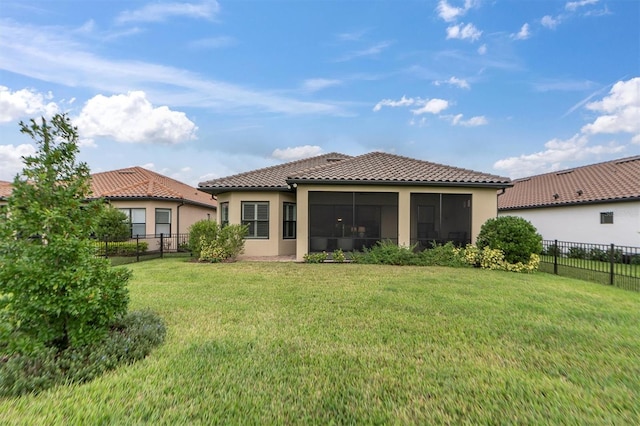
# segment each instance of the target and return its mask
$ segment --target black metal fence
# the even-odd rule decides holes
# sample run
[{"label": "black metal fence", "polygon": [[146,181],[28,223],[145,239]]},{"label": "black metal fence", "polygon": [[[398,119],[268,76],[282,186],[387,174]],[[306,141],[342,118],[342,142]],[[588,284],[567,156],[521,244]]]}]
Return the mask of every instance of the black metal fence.
[{"label": "black metal fence", "polygon": [[543,245],[543,251],[540,268],[541,271],[562,275],[615,286],[629,290],[640,291],[640,247],[622,246],[617,246],[613,244],[596,244],[569,242],[554,240],[544,240]]},{"label": "black metal fence", "polygon": [[111,259],[112,264],[116,265],[142,261],[158,258],[162,258],[166,255],[179,255],[190,256],[189,241],[189,234],[178,234],[168,235],[161,234],[157,235],[139,235],[126,241],[95,241],[96,255]]}]

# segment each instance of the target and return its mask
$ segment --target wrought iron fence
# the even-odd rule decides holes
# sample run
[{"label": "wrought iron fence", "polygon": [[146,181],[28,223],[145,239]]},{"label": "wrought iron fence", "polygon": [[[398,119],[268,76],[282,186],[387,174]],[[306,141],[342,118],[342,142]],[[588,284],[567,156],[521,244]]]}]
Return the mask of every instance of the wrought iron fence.
[{"label": "wrought iron fence", "polygon": [[558,275],[574,277],[631,290],[640,291],[640,247],[625,246],[570,242],[554,240],[544,240],[541,261],[540,270]]},{"label": "wrought iron fence", "polygon": [[191,252],[189,248],[189,234],[177,234],[167,235],[163,234],[155,235],[139,235],[126,241],[95,241],[96,251],[96,255],[110,259],[114,265],[136,262],[158,258],[162,258],[166,255],[179,255],[190,256]]}]

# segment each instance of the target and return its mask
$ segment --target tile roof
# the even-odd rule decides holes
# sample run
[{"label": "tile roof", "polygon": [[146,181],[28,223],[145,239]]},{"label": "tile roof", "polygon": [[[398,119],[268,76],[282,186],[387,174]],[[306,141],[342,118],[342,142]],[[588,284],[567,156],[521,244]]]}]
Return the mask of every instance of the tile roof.
[{"label": "tile roof", "polygon": [[217,207],[217,202],[211,198],[211,195],[176,180],[140,167],[133,167],[123,169],[91,174],[91,186],[94,198],[119,199],[146,198],[183,201],[189,203],[213,207]]},{"label": "tile roof", "polygon": [[420,185],[444,185],[489,186],[501,187],[510,186],[510,178],[440,164],[382,152],[372,152],[329,165],[307,170],[300,171],[289,177],[288,182],[329,183],[355,183],[400,184],[404,183]]},{"label": "tile roof", "polygon": [[322,155],[269,167],[199,183],[199,188],[204,191],[215,193],[237,190],[267,189],[268,190],[284,190],[288,189],[287,178],[298,171],[338,162],[352,157],[338,153],[330,153]]},{"label": "tile roof", "polygon": [[602,202],[626,200],[640,200],[640,156],[634,156],[606,162],[590,165],[514,180],[514,186],[498,197],[498,210],[508,210]]},{"label": "tile roof", "polygon": [[10,182],[4,181],[0,181],[0,200],[5,199],[11,194],[12,190],[12,183]]},{"label": "tile roof", "polygon": [[511,182],[509,178],[429,162],[380,152],[374,152],[356,157],[334,153],[244,173],[201,183],[198,186],[205,191],[215,193],[238,190],[264,189],[275,190],[288,190],[288,184],[299,183],[346,183],[379,184],[400,184],[405,183],[419,185],[455,185],[501,187],[509,186]]}]

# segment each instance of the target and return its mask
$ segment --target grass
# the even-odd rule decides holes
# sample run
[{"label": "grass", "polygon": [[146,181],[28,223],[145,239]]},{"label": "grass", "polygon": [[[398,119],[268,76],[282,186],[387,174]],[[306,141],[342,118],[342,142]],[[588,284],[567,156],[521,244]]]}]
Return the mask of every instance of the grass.
[{"label": "grass", "polygon": [[[610,283],[611,263],[605,262],[595,260],[558,257],[558,275],[595,282],[608,285]],[[618,287],[630,290],[640,291],[640,264],[630,264],[614,263],[614,285]],[[554,260],[553,256],[542,256],[542,261],[540,269],[545,272],[553,273],[554,265],[553,267]]]},{"label": "grass", "polygon": [[38,395],[0,400],[0,424],[274,424],[383,423],[426,424],[459,423],[490,424],[528,423],[539,424],[639,424],[640,416],[640,294],[541,273],[529,275],[471,269],[400,267],[347,264],[241,263],[229,264],[194,264],[175,258],[138,263],[130,266],[135,275],[131,286],[131,309],[152,308],[165,319],[168,329],[167,342],[144,361],[118,369],[88,384],[60,386]]}]

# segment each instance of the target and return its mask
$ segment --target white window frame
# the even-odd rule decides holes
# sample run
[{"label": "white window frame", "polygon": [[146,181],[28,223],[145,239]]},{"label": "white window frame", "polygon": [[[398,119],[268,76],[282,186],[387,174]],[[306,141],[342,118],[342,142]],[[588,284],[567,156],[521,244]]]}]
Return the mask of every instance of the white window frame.
[{"label": "white window frame", "polygon": [[249,226],[249,231],[246,237],[248,239],[269,239],[269,201],[248,201],[241,203],[242,224]]}]

